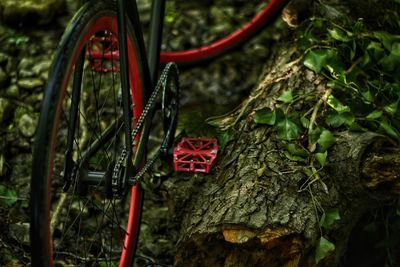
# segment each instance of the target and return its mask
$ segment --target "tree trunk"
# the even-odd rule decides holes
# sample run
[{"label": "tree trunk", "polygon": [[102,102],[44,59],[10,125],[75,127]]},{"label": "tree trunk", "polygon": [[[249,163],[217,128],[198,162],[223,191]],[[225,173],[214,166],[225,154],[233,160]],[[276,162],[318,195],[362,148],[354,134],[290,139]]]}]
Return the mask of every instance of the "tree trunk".
[{"label": "tree trunk", "polygon": [[[395,200],[400,194],[400,148],[390,138],[371,132],[335,131],[336,143],[329,150],[328,163],[318,172],[311,163],[289,159],[286,151],[289,142],[281,140],[270,126],[254,123],[255,111],[264,108],[274,109],[277,104],[277,98],[289,88],[297,95],[312,93],[318,97],[300,102],[293,109],[300,110],[312,110],[317,113],[326,110],[326,98],[330,91],[325,78],[304,67],[297,53],[296,43],[287,41],[277,45],[259,84],[239,107],[230,114],[218,119],[219,127],[231,134],[230,140],[219,153],[217,165],[211,174],[181,174],[166,181],[164,185],[170,196],[170,207],[180,227],[175,266],[195,266],[278,266],[338,266],[342,264],[350,235],[359,219],[369,211]],[[321,235],[335,246],[335,250],[317,264],[314,260],[316,248],[321,240]],[[329,228],[320,228],[322,211],[337,210],[341,217],[333,221]],[[340,7],[348,11],[349,7],[344,4]],[[311,152],[316,148],[308,147]]]}]

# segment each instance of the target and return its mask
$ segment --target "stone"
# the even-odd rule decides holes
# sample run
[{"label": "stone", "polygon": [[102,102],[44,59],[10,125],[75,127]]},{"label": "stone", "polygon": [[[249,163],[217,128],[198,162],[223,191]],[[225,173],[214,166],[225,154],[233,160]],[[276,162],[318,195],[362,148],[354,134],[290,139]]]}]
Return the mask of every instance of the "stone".
[{"label": "stone", "polygon": [[12,104],[7,99],[3,98],[0,97],[0,125],[5,122],[12,118],[14,109]]},{"label": "stone", "polygon": [[55,15],[63,11],[65,6],[65,0],[26,0],[22,1],[8,0],[2,0],[0,3],[0,19],[5,22],[12,23],[23,23],[46,24],[52,21]]},{"label": "stone", "polygon": [[39,76],[40,75],[48,72],[51,66],[52,62],[51,60],[47,60],[39,62],[33,66],[32,71],[34,74]]},{"label": "stone", "polygon": [[31,137],[35,134],[36,130],[36,120],[29,115],[27,114],[23,114],[20,118],[18,122],[18,128],[21,134],[25,137]]},{"label": "stone", "polygon": [[6,65],[9,59],[9,55],[8,55],[4,53],[0,52],[0,65]]},{"label": "stone", "polygon": [[9,227],[11,237],[17,241],[24,245],[28,245],[30,244],[29,239],[30,241],[29,234],[29,223],[17,223],[13,224],[10,224]]},{"label": "stone", "polygon": [[6,95],[8,97],[14,98],[18,98],[19,96],[19,89],[17,85],[13,84],[9,86],[6,90],[5,96]]},{"label": "stone", "polygon": [[19,70],[20,69],[27,70],[31,70],[35,62],[33,58],[22,58],[18,65]]},{"label": "stone", "polygon": [[23,89],[32,90],[36,88],[41,87],[45,84],[44,83],[41,79],[35,78],[26,78],[19,80],[17,83],[19,87]]},{"label": "stone", "polygon": [[9,78],[5,71],[0,67],[0,90],[4,87],[6,86],[8,79],[9,81],[8,77]]},{"label": "stone", "polygon": [[19,70],[19,72],[18,77],[21,78],[30,78],[35,77],[35,73],[34,75],[33,71],[22,69],[23,70]]}]

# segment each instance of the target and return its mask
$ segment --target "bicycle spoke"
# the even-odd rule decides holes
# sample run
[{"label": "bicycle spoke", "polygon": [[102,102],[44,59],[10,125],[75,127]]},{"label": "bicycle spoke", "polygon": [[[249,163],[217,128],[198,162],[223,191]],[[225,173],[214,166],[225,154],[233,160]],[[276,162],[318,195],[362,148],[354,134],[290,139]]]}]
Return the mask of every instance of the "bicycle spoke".
[{"label": "bicycle spoke", "polygon": [[[51,134],[41,134],[35,147],[35,161],[39,166],[33,172],[33,184],[48,184],[52,187],[38,187],[30,193],[37,196],[31,198],[32,212],[39,212],[39,220],[33,222],[31,233],[36,243],[31,247],[36,258],[32,260],[34,266],[54,266],[59,264],[65,266],[114,266],[117,261],[125,262],[124,267],[132,266],[132,250],[128,252],[122,250],[125,242],[135,245],[134,235],[127,235],[126,230],[138,225],[128,225],[129,205],[109,194],[114,165],[124,151],[127,140],[126,131],[128,120],[124,122],[124,118],[132,113],[124,114],[120,97],[121,84],[119,72],[118,30],[114,4],[110,1],[96,1],[75,18],[77,23],[73,23],[55,57],[58,64],[54,64],[50,80],[55,81],[46,91],[47,98],[51,100],[56,99],[55,103],[44,108],[44,115],[40,125],[54,125]],[[131,70],[128,74],[129,80],[138,80],[141,86],[144,80],[140,64],[143,60],[131,28],[128,28],[128,49]],[[140,114],[143,100],[142,87],[129,90],[127,95],[133,109],[133,114]],[[45,232],[52,229],[46,239],[37,233]],[[40,158],[49,158],[41,163]],[[140,197],[137,193],[132,199]],[[79,54],[82,61],[78,63]],[[45,256],[46,262],[41,261]]]}]

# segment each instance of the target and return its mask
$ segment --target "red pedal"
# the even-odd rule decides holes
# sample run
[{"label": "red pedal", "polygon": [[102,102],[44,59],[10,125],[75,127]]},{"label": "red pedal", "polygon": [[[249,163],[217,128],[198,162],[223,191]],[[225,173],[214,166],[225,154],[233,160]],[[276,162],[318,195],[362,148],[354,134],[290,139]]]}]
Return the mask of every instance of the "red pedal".
[{"label": "red pedal", "polygon": [[174,149],[173,158],[174,156],[174,170],[179,171],[201,173],[209,173],[212,167],[216,161],[218,149],[217,140],[208,138],[183,138],[180,142]]}]

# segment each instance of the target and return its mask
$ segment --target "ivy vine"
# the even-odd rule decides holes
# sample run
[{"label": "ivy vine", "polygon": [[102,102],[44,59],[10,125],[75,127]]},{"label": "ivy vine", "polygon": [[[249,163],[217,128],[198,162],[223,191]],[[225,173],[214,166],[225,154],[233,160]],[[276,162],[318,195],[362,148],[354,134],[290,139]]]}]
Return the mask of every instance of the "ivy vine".
[{"label": "ivy vine", "polygon": [[[291,89],[284,92],[277,98],[275,109],[265,108],[256,111],[254,115],[254,123],[270,125],[277,135],[286,145],[285,156],[290,160],[304,163],[308,167],[304,169],[308,179],[301,187],[300,191],[307,190],[311,195],[316,208],[316,214],[322,214],[320,221],[321,237],[315,251],[314,259],[317,263],[332,252],[335,247],[323,234],[335,221],[341,219],[337,209],[325,211],[313,196],[310,185],[318,180],[328,190],[325,184],[320,178],[320,174],[327,162],[329,149],[336,141],[335,132],[348,130],[364,132],[369,131],[380,133],[400,142],[400,112],[399,108],[400,94],[400,35],[396,35],[382,31],[368,31],[364,26],[361,18],[354,25],[347,27],[342,26],[321,18],[313,18],[298,33],[296,41],[302,64],[306,67],[327,80],[327,87],[323,94],[316,92],[311,95],[296,95]],[[301,100],[305,101],[310,100],[316,102],[308,111],[300,113],[293,108],[294,104]]]}]

